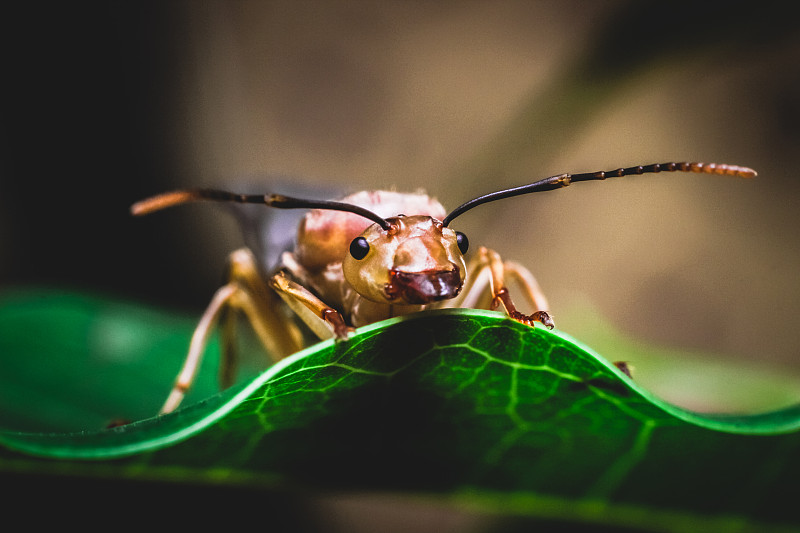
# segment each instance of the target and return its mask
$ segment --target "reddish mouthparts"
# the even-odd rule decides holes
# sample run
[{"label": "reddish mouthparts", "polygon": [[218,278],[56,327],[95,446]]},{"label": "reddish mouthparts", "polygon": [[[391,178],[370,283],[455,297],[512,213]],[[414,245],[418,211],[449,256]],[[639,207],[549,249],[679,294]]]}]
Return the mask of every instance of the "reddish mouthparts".
[{"label": "reddish mouthparts", "polygon": [[420,272],[404,272],[394,269],[390,271],[390,282],[385,285],[385,292],[388,299],[392,300],[400,298],[410,304],[426,304],[431,302],[453,298],[461,292],[462,284],[458,267],[454,264],[451,270],[428,270]]}]

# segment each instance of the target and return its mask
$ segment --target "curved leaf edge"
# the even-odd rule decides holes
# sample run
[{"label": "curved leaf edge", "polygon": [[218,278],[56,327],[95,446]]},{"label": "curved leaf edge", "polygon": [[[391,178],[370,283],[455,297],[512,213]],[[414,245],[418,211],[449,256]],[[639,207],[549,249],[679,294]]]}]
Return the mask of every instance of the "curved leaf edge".
[{"label": "curved leaf edge", "polygon": [[[271,366],[252,381],[221,392],[201,402],[186,406],[172,413],[156,416],[119,427],[101,430],[66,433],[40,433],[9,431],[0,431],[0,443],[11,449],[29,454],[57,459],[88,459],[97,460],[118,458],[157,450],[187,439],[209,427],[224,417],[272,379],[280,375],[286,368],[311,355],[330,348],[336,340],[330,339],[308,347]],[[594,359],[615,374],[622,384],[665,412],[688,423],[712,430],[749,435],[760,435],[789,433],[800,429],[800,404],[767,413],[744,415],[719,415],[694,412],[669,403],[643,388],[620,371],[616,366],[587,346],[563,332],[556,330],[549,331],[542,329],[542,334],[554,336],[554,341],[570,344]],[[475,309],[442,309],[411,314],[382,321],[359,328],[350,338],[355,339],[406,321],[415,321],[438,315],[453,315],[469,318],[477,317],[499,322],[512,320],[501,312]],[[162,433],[136,441],[129,438],[129,433],[156,426],[175,417],[180,417],[185,420],[177,431]],[[103,444],[98,446],[97,437],[103,439]]]}]

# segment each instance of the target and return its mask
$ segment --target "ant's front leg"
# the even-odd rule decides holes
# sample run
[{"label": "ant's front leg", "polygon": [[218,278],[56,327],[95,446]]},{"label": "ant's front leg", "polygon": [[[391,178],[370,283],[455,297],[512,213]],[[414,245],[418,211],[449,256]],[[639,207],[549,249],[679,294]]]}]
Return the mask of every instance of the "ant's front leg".
[{"label": "ant's front leg", "polygon": [[289,279],[283,271],[280,271],[270,279],[270,285],[285,302],[312,331],[321,339],[326,339],[332,336],[337,340],[345,340],[354,329],[346,324],[341,314],[321,300],[310,291],[301,285]]},{"label": "ant's front leg", "polygon": [[[554,322],[547,311],[548,307],[547,301],[532,274],[523,266],[511,261],[504,262],[496,251],[480,246],[477,255],[468,269],[471,280],[454,304],[460,306],[479,306],[488,284],[490,300],[487,305],[491,309],[496,309],[501,303],[509,316],[515,320],[533,327],[534,322],[540,322],[549,329],[554,328]],[[528,316],[518,311],[511,298],[506,282],[507,278],[512,278],[523,290],[523,294],[531,305],[536,311]]]},{"label": "ant's front leg", "polygon": [[507,288],[503,287],[498,291],[493,300],[491,307],[492,310],[496,309],[502,303],[510,317],[526,325],[533,326],[535,322],[540,322],[549,329],[554,329],[554,323],[548,312],[544,311],[536,311],[530,315],[526,315],[518,311],[512,302]]}]

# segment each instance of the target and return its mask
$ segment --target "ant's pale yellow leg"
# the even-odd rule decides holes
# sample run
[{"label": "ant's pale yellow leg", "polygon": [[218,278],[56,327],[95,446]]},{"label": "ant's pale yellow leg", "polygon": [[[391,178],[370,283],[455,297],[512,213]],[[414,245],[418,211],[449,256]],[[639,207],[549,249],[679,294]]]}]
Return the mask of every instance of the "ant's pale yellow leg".
[{"label": "ant's pale yellow leg", "polygon": [[[265,349],[274,359],[278,360],[291,354],[302,348],[301,334],[297,327],[269,303],[278,303],[257,272],[252,255],[247,249],[235,251],[230,257],[230,282],[217,290],[194,331],[186,359],[170,393],[160,412],[168,413],[176,409],[194,380],[208,340],[222,312],[226,310],[233,311],[240,311],[245,315]],[[224,348],[221,363],[221,376],[231,376],[234,359],[229,351]],[[223,336],[234,332],[229,326],[223,330]],[[230,346],[233,339],[223,339],[223,346]]]},{"label": "ant's pale yellow leg", "polygon": [[218,378],[221,389],[226,389],[234,383],[239,361],[237,342],[237,331],[238,313],[227,305],[221,311],[220,321],[221,357],[219,368],[219,374]]},{"label": "ant's pale yellow leg", "polygon": [[190,348],[182,368],[175,381],[172,389],[160,411],[161,414],[172,412],[178,407],[195,378],[208,338],[218,317],[222,307],[238,289],[235,284],[228,284],[217,290],[195,329],[190,344]]},{"label": "ant's pale yellow leg", "polygon": [[515,279],[519,287],[523,289],[523,292],[532,308],[539,311],[550,311],[548,302],[536,279],[530,271],[522,265],[514,261],[504,261],[504,270],[508,277]]},{"label": "ant's pale yellow leg", "polygon": [[273,290],[271,290],[260,274],[255,258],[246,247],[233,252],[229,257],[228,278],[242,289],[233,296],[222,317],[222,357],[220,367],[220,381],[223,388],[230,386],[235,374],[236,356],[236,343],[235,326],[238,312],[243,313],[272,360],[277,361],[300,350],[303,346],[302,334],[296,324],[283,313],[279,306],[280,301]]},{"label": "ant's pale yellow leg", "polygon": [[[553,322],[547,311],[547,301],[532,274],[522,266],[514,262],[503,262],[499,255],[494,251],[484,247],[480,247],[476,256],[471,260],[468,268],[469,278],[453,306],[482,308],[487,306],[494,310],[502,303],[508,315],[512,318],[526,324],[531,325],[537,321],[552,329]],[[521,286],[526,297],[536,311],[530,315],[526,315],[518,311],[511,298],[506,283],[506,277],[513,278]]]},{"label": "ant's pale yellow leg", "polygon": [[[495,251],[481,246],[479,253],[488,264],[491,274],[491,291],[493,299],[491,308],[495,309],[502,303],[508,315],[512,318],[525,324],[533,326],[534,322],[538,321],[550,329],[554,328],[554,324],[547,311],[542,310],[538,310],[530,315],[526,315],[518,311],[511,298],[506,284],[505,277],[506,267],[499,255]],[[530,296],[535,302],[535,296],[531,292]]]},{"label": "ant's pale yellow leg", "polygon": [[353,329],[347,325],[339,312],[328,305],[304,287],[291,280],[281,271],[271,278],[270,284],[287,304],[308,326],[321,340],[333,337],[344,340]]}]

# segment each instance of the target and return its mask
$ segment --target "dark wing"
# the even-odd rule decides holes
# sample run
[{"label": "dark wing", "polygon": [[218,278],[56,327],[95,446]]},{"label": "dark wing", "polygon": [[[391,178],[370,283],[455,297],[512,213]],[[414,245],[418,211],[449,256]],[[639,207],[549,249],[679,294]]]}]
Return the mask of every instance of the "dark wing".
[{"label": "dark wing", "polygon": [[[263,276],[267,277],[278,265],[283,252],[294,249],[298,225],[307,211],[303,209],[278,209],[256,204],[236,204],[232,203],[225,206],[235,215],[241,229],[245,245],[252,251],[257,260]],[[343,191],[332,188],[285,178],[269,178],[262,180],[235,184],[235,188],[247,194],[261,194],[274,193],[311,199],[327,200],[341,196]]]}]

